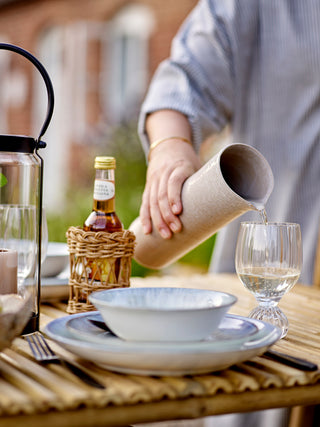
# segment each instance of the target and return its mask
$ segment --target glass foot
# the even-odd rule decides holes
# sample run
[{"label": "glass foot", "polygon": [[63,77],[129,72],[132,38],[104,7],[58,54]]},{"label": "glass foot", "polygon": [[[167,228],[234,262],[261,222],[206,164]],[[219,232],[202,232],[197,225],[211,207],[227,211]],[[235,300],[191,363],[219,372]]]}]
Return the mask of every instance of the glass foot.
[{"label": "glass foot", "polygon": [[289,324],[288,319],[279,307],[271,307],[259,306],[254,308],[249,315],[249,317],[255,319],[263,321],[271,324],[278,327],[282,332],[280,339],[287,335]]}]

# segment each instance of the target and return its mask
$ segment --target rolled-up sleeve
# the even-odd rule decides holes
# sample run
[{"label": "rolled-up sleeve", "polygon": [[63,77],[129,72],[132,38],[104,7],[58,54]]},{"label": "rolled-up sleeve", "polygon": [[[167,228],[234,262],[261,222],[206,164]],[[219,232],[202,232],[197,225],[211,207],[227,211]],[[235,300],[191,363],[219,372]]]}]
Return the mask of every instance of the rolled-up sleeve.
[{"label": "rolled-up sleeve", "polygon": [[214,132],[218,132],[232,119],[233,93],[233,85],[232,30],[232,23],[234,12],[233,2],[217,0],[201,0],[193,10],[180,29],[172,43],[170,58],[162,62],[158,68],[152,80],[141,110],[138,129],[144,149],[148,152],[149,144],[145,129],[145,121],[148,114],[163,109],[172,109],[180,112],[187,116],[191,125],[194,146],[198,150],[201,143],[206,137]]}]

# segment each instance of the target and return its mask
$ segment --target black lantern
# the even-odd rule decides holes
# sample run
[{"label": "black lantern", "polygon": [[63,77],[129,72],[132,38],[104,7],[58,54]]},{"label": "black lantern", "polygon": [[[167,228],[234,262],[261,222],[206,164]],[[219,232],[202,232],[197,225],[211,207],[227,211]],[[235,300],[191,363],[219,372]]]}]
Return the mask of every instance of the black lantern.
[{"label": "black lantern", "polygon": [[31,292],[33,304],[31,317],[23,333],[29,333],[39,329],[39,320],[41,277],[41,243],[42,209],[43,171],[43,160],[38,153],[38,150],[46,147],[46,143],[41,140],[47,129],[53,113],[54,103],[54,94],[52,84],[48,74],[44,67],[32,54],[21,48],[10,44],[0,43],[0,49],[11,51],[21,55],[30,61],[38,70],[42,76],[46,86],[48,98],[48,104],[46,116],[44,123],[37,138],[18,135],[0,135],[0,222],[1,226],[0,239],[2,247],[8,247],[17,251],[18,261],[18,293]]}]

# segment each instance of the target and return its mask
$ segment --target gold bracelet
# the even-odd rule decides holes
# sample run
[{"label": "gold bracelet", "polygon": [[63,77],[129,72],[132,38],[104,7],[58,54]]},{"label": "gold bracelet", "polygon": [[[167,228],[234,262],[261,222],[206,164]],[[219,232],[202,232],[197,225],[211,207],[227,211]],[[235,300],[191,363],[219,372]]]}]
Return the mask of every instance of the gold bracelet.
[{"label": "gold bracelet", "polygon": [[155,142],[151,143],[149,150],[148,159],[149,160],[150,155],[151,151],[161,143],[172,139],[177,139],[187,143],[191,145],[192,145],[191,141],[188,139],[184,137],[176,136],[172,136],[168,137],[154,141]]}]

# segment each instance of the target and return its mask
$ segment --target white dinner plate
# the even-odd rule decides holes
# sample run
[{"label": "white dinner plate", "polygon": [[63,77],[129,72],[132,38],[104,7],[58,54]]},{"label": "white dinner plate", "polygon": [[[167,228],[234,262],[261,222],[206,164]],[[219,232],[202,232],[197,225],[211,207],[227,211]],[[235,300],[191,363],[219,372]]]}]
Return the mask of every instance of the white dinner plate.
[{"label": "white dinner plate", "polygon": [[[211,347],[213,342],[221,348],[221,344],[225,350],[230,344],[233,348],[237,344],[239,345],[245,342],[249,342],[253,339],[256,341],[260,335],[264,336],[265,332],[265,328],[262,323],[256,324],[243,318],[227,315],[222,320],[218,328],[204,340],[198,341],[202,343],[209,342]],[[138,341],[126,341],[117,337],[111,332],[106,331],[99,327],[95,326],[94,321],[101,321],[104,325],[104,321],[100,313],[97,311],[82,314],[78,316],[71,317],[66,322],[66,327],[72,335],[76,338],[99,344],[108,345],[120,345],[123,347],[125,343],[131,347]],[[153,342],[148,340],[147,342],[153,345],[164,345],[169,347],[176,346],[178,343],[170,341]],[[188,346],[195,341],[179,341],[180,344]],[[138,344],[140,348],[141,342]]]},{"label": "white dinner plate", "polygon": [[[281,332],[278,328],[264,322],[233,315],[227,315],[220,324],[219,331],[202,341],[177,343],[137,342],[125,341],[104,332],[98,327],[89,325],[88,319],[92,316],[101,319],[96,311],[71,315],[56,319],[50,322],[45,329],[46,334],[64,348],[80,357],[91,361],[100,366],[117,372],[144,375],[167,375],[174,376],[206,373],[224,369],[232,365],[249,359],[263,353],[280,338]],[[80,324],[86,325],[82,334],[79,330]]]}]

